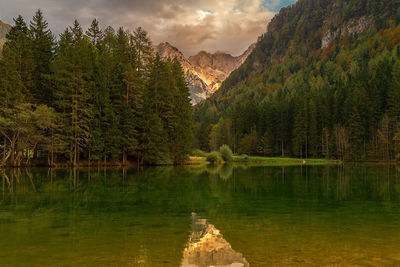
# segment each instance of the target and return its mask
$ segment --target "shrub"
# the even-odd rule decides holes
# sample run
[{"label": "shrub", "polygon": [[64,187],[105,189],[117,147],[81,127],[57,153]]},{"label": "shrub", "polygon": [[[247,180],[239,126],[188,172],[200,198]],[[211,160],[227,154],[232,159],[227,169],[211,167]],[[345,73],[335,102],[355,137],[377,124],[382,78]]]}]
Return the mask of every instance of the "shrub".
[{"label": "shrub", "polygon": [[207,161],[213,164],[217,163],[219,162],[221,158],[220,159],[220,154],[218,152],[214,151],[210,153],[209,153],[207,157]]},{"label": "shrub", "polygon": [[245,154],[242,155],[244,161],[248,161],[249,160],[249,156]]},{"label": "shrub", "polygon": [[222,145],[220,148],[220,153],[222,158],[225,162],[229,162],[233,160],[233,154],[231,150],[228,145]]},{"label": "shrub", "polygon": [[191,154],[193,155],[191,156],[198,157],[207,157],[207,153],[199,149],[194,149],[196,150],[193,150]]}]

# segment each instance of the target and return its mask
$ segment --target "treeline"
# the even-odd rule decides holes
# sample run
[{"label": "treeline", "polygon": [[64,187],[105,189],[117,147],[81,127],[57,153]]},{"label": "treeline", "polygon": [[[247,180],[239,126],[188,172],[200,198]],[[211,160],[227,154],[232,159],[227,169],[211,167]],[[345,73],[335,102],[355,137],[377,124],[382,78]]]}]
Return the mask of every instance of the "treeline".
[{"label": "treeline", "polygon": [[137,28],[132,34],[120,27],[116,32],[111,26],[102,31],[97,20],[93,20],[89,29],[85,33],[77,20],[56,39],[48,28],[48,24],[39,9],[28,27],[21,16],[14,20],[15,24],[8,33],[0,64],[0,132],[3,138],[1,148],[1,165],[19,166],[28,165],[33,161],[49,165],[67,163],[76,166],[86,164],[102,164],[135,162],[139,164],[182,164],[192,146],[193,130],[192,108],[189,97],[189,93],[180,64],[176,60],[163,62],[154,52],[148,34],[141,28]]},{"label": "treeline", "polygon": [[236,153],[255,154],[270,156],[321,157],[349,160],[391,160],[400,159],[400,26],[393,20],[388,22],[389,28],[379,30],[373,29],[360,36],[353,35],[338,38],[325,48],[315,50],[311,56],[303,56],[297,53],[293,53],[259,71],[250,73],[246,79],[229,89],[218,93],[210,100],[203,102],[196,108],[195,117],[197,130],[196,141],[199,148],[206,150],[216,149],[222,144],[229,144]]}]

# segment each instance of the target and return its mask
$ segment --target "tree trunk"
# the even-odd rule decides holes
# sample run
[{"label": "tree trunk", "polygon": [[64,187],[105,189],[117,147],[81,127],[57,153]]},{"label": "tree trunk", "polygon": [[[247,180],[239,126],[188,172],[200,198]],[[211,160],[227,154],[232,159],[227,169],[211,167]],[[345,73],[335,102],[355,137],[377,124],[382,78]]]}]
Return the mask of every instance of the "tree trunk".
[{"label": "tree trunk", "polygon": [[129,89],[130,91],[129,85],[130,81],[129,83],[129,79],[127,79],[126,92],[126,103],[128,106],[129,102]]},{"label": "tree trunk", "polygon": [[308,136],[306,136],[306,140],[305,151],[305,156],[307,160],[308,158]]},{"label": "tree trunk", "polygon": [[13,166],[15,166],[15,153],[16,139],[17,139],[15,135],[14,135],[11,142],[10,146],[11,160]]},{"label": "tree trunk", "polygon": [[75,138],[74,149],[73,164],[74,168],[77,164],[77,141]]},{"label": "tree trunk", "polygon": [[6,137],[4,137],[3,146],[3,163],[5,161],[6,155],[6,145],[7,147]]},{"label": "tree trunk", "polygon": [[[73,164],[73,158],[74,158],[72,154],[71,156],[71,153],[69,153],[70,157],[70,164]],[[73,143],[71,143],[70,146],[70,151],[73,151],[74,150]]]},{"label": "tree trunk", "polygon": [[123,166],[127,165],[126,164],[127,156],[125,147],[123,147],[122,163]]},{"label": "tree trunk", "polygon": [[51,159],[50,166],[54,166],[54,129],[52,128],[51,149]]},{"label": "tree trunk", "polygon": [[79,145],[77,145],[77,164],[79,164],[80,160],[80,152]]},{"label": "tree trunk", "polygon": [[[27,156],[26,165],[29,166],[30,162],[30,157],[27,149]],[[34,148],[33,146],[33,151],[36,151],[37,145],[39,143],[35,143]]]}]

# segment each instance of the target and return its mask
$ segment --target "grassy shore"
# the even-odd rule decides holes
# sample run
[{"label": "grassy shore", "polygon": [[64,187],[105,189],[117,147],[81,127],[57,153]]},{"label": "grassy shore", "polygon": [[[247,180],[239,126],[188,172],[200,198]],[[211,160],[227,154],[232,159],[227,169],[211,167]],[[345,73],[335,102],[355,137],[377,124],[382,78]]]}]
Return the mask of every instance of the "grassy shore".
[{"label": "grassy shore", "polygon": [[[294,165],[324,165],[331,164],[333,165],[342,164],[342,162],[338,160],[316,159],[309,159],[289,158],[273,157],[251,156],[233,156],[233,163],[241,163],[248,164],[254,166],[271,166]],[[206,157],[190,157],[189,164],[208,164]]]}]

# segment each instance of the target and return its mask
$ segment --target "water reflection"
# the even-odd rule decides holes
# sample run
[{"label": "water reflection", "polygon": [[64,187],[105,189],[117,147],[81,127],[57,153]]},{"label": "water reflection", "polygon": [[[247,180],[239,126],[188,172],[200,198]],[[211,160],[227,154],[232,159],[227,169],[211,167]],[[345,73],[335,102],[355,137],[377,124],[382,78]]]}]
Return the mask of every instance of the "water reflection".
[{"label": "water reflection", "polygon": [[233,164],[227,163],[226,164],[220,165],[209,165],[198,168],[197,167],[197,172],[198,174],[205,173],[209,174],[211,178],[219,178],[222,180],[228,180],[232,177],[234,169],[234,168]]},{"label": "water reflection", "polygon": [[[66,193],[73,191],[97,194],[96,188],[102,187],[119,195],[119,189],[143,192],[151,187],[152,194],[148,195],[151,199],[155,192],[170,195],[169,189],[175,191],[177,195],[186,196],[191,200],[194,193],[199,195],[199,201],[204,202],[204,197],[199,194],[206,194],[211,197],[227,197],[242,193],[248,195],[272,196],[286,198],[309,199],[322,199],[339,201],[352,200],[373,200],[400,201],[400,168],[393,166],[327,166],[271,167],[251,168],[244,166],[227,165],[186,168],[174,168],[114,169],[16,169],[0,170],[0,184],[3,201],[6,199],[11,200],[19,196],[38,193],[43,194],[62,191]],[[187,191],[190,187],[192,192]]]},{"label": "water reflection", "polygon": [[248,267],[249,264],[242,254],[233,250],[231,246],[223,237],[219,230],[212,224],[208,223],[208,221],[196,215],[196,213],[192,213],[192,232],[183,253],[182,267],[207,267],[211,266],[228,267]]},{"label": "water reflection", "polygon": [[[190,266],[207,266],[211,264],[219,266],[275,266],[347,266],[351,265],[376,266],[400,266],[400,169],[392,165],[298,166],[263,167],[222,165],[222,166],[158,167],[123,169],[116,168],[98,169],[16,169],[0,170],[0,263],[10,266],[86,266],[88,262],[98,266]],[[202,218],[193,215],[193,224],[190,228],[190,212],[201,214]]]}]

